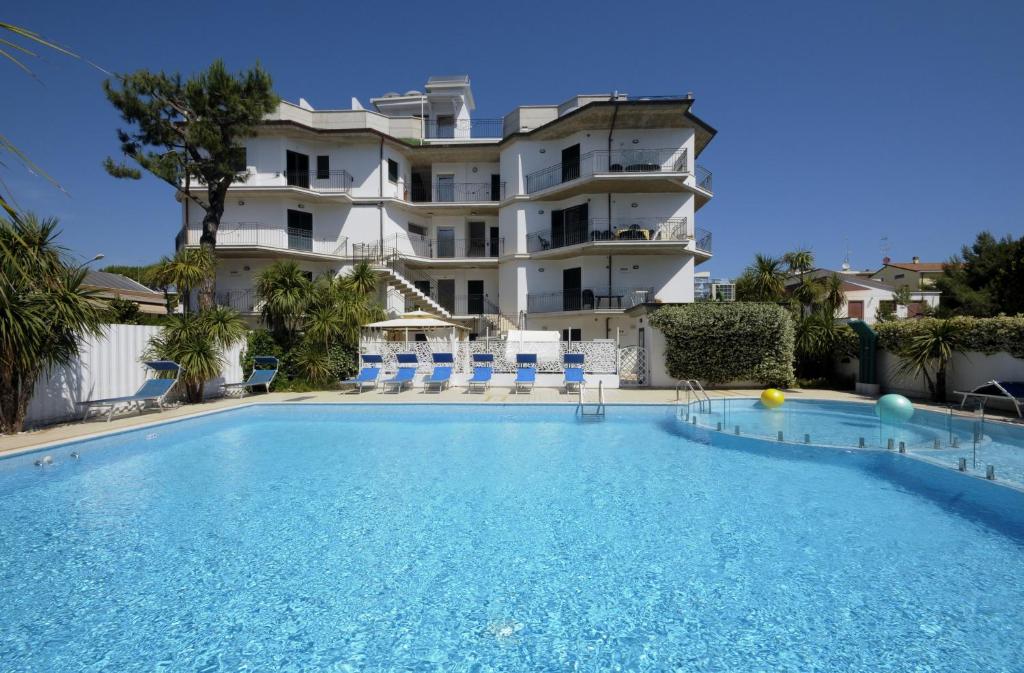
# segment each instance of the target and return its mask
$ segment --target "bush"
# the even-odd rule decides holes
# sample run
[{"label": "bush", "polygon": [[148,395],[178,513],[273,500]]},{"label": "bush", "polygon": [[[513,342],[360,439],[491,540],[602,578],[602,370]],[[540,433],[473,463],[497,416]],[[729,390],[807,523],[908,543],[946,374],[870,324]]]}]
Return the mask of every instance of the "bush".
[{"label": "bush", "polygon": [[[311,382],[304,376],[300,363],[300,345],[288,349],[282,348],[267,329],[259,329],[249,332],[246,345],[240,357],[242,369],[246,374],[252,370],[255,355],[269,355],[279,358],[279,371],[272,386],[272,390],[294,392],[305,392],[324,389],[325,385]],[[327,387],[354,374],[356,369],[357,349],[339,342],[331,346],[328,352],[331,377]]]},{"label": "bush", "polygon": [[[962,350],[967,351],[976,351],[988,354],[1007,352],[1016,358],[1024,358],[1024,316],[1004,317],[990,318],[956,317],[949,320],[957,331]],[[874,326],[879,335],[878,342],[879,347],[893,353],[903,352],[913,337],[926,333],[938,319],[934,317],[883,323]]]},{"label": "bush", "polygon": [[769,303],[702,303],[664,307],[651,316],[650,323],[665,335],[667,344],[666,365],[670,375],[679,379],[698,379],[713,384],[723,384],[732,381],[756,381],[762,384],[787,387],[794,383],[794,332],[792,320],[785,308]]}]

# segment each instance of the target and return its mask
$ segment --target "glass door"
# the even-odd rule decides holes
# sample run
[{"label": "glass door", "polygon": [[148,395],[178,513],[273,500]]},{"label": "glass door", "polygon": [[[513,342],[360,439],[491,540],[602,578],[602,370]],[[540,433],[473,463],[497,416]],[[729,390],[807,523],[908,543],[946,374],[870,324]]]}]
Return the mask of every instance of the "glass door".
[{"label": "glass door", "polygon": [[454,187],[454,175],[438,175],[436,179],[435,194],[435,202],[452,202],[455,200]]},{"label": "glass door", "polygon": [[437,229],[437,258],[451,258],[455,257],[455,232],[454,228],[446,227],[442,227]]}]

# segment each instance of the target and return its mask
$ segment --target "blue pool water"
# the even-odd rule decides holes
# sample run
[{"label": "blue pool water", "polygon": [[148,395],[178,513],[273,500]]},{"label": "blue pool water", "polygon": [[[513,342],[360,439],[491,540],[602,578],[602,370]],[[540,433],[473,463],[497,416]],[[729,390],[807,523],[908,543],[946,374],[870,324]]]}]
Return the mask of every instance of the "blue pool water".
[{"label": "blue pool water", "polygon": [[1024,494],[900,455],[777,444],[694,429],[678,421],[673,407],[610,407],[605,423],[578,423],[570,406],[257,406],[47,450],[55,464],[38,469],[39,453],[0,461],[0,671],[681,671],[1004,672],[1024,669]]}]

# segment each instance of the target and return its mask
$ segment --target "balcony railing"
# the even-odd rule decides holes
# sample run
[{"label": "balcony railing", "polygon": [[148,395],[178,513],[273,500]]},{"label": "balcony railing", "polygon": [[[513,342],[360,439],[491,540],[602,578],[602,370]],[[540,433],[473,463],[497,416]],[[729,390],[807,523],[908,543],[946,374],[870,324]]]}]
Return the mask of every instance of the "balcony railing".
[{"label": "balcony railing", "polygon": [[488,182],[472,183],[434,183],[431,193],[427,193],[423,190],[414,188],[412,194],[412,202],[444,203],[462,203],[495,202],[502,200],[505,194],[505,181],[496,184]]},{"label": "balcony railing", "polygon": [[701,228],[697,228],[696,233],[696,248],[707,253],[712,253],[712,235],[710,231]]},{"label": "balcony railing", "polygon": [[696,165],[696,176],[698,187],[708,192],[712,192],[712,173],[701,165]]},{"label": "balcony railing", "polygon": [[557,230],[548,229],[528,234],[526,238],[528,252],[535,252],[592,242],[602,241],[629,242],[629,243],[655,241],[687,241],[690,237],[686,218],[637,217],[635,218],[593,218],[588,222],[577,228],[570,227]]},{"label": "balcony railing", "polygon": [[219,306],[231,308],[242,313],[249,314],[258,312],[257,305],[257,296],[254,290],[248,289],[246,290],[238,290],[220,291],[215,294],[215,303]]},{"label": "balcony railing", "polygon": [[[414,256],[435,259],[476,258],[499,257],[504,251],[504,238],[436,239],[411,234],[406,238]],[[400,253],[404,252],[403,237],[396,237],[396,247]]]},{"label": "balcony railing", "polygon": [[[217,248],[250,248],[254,247],[301,251],[340,257],[346,257],[348,248],[347,237],[334,238],[327,240],[317,240],[309,229],[282,226],[259,222],[234,222],[221,224],[217,234],[216,242]],[[184,229],[179,232],[176,242],[180,247],[199,245],[201,231],[197,229]]]},{"label": "balcony railing", "polygon": [[687,149],[653,149],[597,150],[582,155],[578,161],[560,163],[526,175],[526,192],[532,193],[583,177],[601,173],[622,173],[689,172]]},{"label": "balcony railing", "polygon": [[466,139],[489,138],[501,138],[503,131],[503,119],[473,119],[471,120],[457,120],[450,122],[439,122],[435,120],[424,120],[424,136],[428,139]]},{"label": "balcony railing", "polygon": [[[436,287],[432,286],[429,296],[446,310],[453,315],[495,315],[500,313],[497,303],[487,295],[481,294],[438,296]],[[420,309],[429,311],[430,307],[425,305],[413,297],[407,297],[405,301],[405,311],[409,312]]]},{"label": "balcony railing", "polygon": [[338,170],[318,171],[314,170],[304,171],[280,171],[278,175],[283,175],[287,185],[327,193],[343,193],[348,191],[353,187],[353,177],[344,170]]},{"label": "balcony railing", "polygon": [[527,298],[527,309],[529,313],[537,313],[607,309],[616,310],[623,310],[654,300],[654,289],[650,287],[595,287],[544,293],[528,293]]}]

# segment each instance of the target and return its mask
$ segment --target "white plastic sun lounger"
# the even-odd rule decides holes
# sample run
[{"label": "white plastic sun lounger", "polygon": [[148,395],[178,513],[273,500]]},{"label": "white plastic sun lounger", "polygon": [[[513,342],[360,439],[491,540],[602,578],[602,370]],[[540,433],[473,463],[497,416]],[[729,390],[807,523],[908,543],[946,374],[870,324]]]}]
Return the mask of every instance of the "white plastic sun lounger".
[{"label": "white plastic sun lounger", "polygon": [[1022,410],[1024,403],[1024,382],[1018,381],[1000,381],[992,380],[969,391],[953,391],[962,396],[961,409],[969,398],[977,398],[983,400],[991,399],[1009,401],[1013,404],[1019,417],[1024,417]]}]

